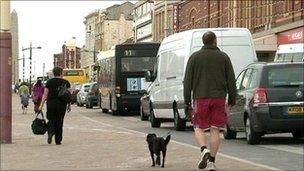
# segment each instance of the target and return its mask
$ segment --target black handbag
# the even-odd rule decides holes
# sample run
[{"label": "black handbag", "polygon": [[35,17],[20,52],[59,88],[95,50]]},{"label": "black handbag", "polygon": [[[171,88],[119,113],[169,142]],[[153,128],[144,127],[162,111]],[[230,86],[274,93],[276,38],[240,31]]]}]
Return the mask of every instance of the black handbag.
[{"label": "black handbag", "polygon": [[58,89],[58,96],[60,100],[66,103],[70,103],[71,101],[71,93],[69,92],[67,87],[66,84],[63,86],[59,86]]},{"label": "black handbag", "polygon": [[[33,121],[31,126],[33,133],[33,134],[38,135],[44,135],[46,132],[48,128],[47,124],[42,111],[38,111],[40,112],[37,112],[36,118]],[[41,113],[42,117],[41,119],[39,118],[38,118],[39,113],[40,115]]]}]

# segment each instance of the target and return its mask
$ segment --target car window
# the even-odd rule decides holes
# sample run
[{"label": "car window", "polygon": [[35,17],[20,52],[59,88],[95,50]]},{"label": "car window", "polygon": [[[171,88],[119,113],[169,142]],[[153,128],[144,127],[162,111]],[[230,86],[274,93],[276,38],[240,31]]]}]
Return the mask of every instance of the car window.
[{"label": "car window", "polygon": [[303,79],[304,75],[303,65],[282,65],[278,66],[273,66],[268,68],[267,80],[268,84],[267,86],[270,87],[294,87],[303,86],[304,84],[304,83]]},{"label": "car window", "polygon": [[159,79],[161,80],[165,80],[166,78],[166,70],[168,62],[168,54],[169,53],[165,52],[161,54],[160,57],[160,69],[159,73],[160,75]]},{"label": "car window", "polygon": [[246,74],[245,72],[244,78],[241,84],[240,88],[241,90],[244,89],[248,89],[249,87],[252,75],[253,69],[247,69]]},{"label": "car window", "polygon": [[236,83],[237,90],[241,89],[240,88],[241,82],[242,82],[245,71],[241,72],[237,78]]},{"label": "car window", "polygon": [[258,85],[258,70],[257,69],[253,69],[251,76],[250,82],[248,86],[249,89],[254,88],[256,88]]}]

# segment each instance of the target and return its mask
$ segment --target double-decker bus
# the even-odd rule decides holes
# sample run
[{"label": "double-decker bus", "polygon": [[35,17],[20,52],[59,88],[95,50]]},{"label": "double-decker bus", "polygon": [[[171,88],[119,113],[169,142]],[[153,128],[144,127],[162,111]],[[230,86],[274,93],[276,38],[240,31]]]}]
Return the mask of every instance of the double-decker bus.
[{"label": "double-decker bus", "polygon": [[127,111],[134,111],[138,112],[140,107],[140,99],[144,92],[147,87],[150,83],[145,82],[145,73],[149,71],[153,72],[155,68],[157,59],[156,58],[160,43],[135,43],[133,44],[124,44],[116,45],[114,49],[105,52],[101,52],[98,56],[99,67],[99,76],[98,80],[100,95],[100,106],[105,114],[111,109],[113,116]]},{"label": "double-decker bus", "polygon": [[88,78],[86,74],[84,69],[64,69],[63,72],[63,78],[70,82],[70,84],[74,84],[78,83],[83,84],[88,82]]}]

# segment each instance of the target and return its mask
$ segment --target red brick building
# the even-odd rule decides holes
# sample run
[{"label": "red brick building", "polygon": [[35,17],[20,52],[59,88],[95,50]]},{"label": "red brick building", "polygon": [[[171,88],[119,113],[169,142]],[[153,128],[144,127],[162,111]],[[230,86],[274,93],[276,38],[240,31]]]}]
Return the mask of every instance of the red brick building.
[{"label": "red brick building", "polygon": [[62,47],[62,52],[58,54],[54,54],[54,62],[53,62],[55,67],[57,66],[66,69],[76,69],[81,68],[80,52],[80,48],[76,47],[74,42],[68,41],[70,42],[66,42]]},{"label": "red brick building", "polygon": [[179,10],[178,31],[181,31],[196,28],[230,27],[244,27],[249,29],[253,35],[255,46],[258,56],[261,61],[271,61],[273,58],[278,45],[278,35],[279,35],[285,32],[294,32],[293,30],[300,30],[299,34],[303,34],[304,16],[304,0],[257,0],[253,1],[245,0],[197,0],[195,1],[187,0],[179,3]]}]

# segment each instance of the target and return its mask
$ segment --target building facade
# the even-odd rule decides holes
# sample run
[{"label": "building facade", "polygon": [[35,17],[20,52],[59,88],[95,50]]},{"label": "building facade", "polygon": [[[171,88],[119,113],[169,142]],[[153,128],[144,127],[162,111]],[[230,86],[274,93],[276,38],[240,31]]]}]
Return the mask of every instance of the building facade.
[{"label": "building facade", "polygon": [[166,37],[176,32],[177,32],[177,28],[178,10],[178,5],[180,1],[154,1],[153,20],[153,34],[152,32],[154,42],[160,42]]},{"label": "building facade", "polygon": [[19,47],[18,22],[18,15],[16,11],[14,9],[11,14],[11,26],[12,44],[12,83],[14,84],[19,82]]},{"label": "building facade", "polygon": [[298,0],[289,1],[279,0],[275,1],[271,0],[255,1],[245,1],[233,0],[229,1],[211,0],[203,0],[199,1],[184,1],[179,4],[178,12],[179,16],[178,31],[180,31],[197,28],[231,27],[244,27],[249,29],[253,35],[255,46],[259,61],[272,61],[278,45],[278,36],[285,32],[294,32],[291,30],[299,30],[300,33],[294,33],[297,34],[303,34],[304,1]]},{"label": "building facade", "polygon": [[133,26],[134,32],[134,38],[135,42],[152,42],[153,40],[153,27],[152,20],[153,16],[154,2],[150,0],[142,0],[144,1],[139,1],[135,3],[134,14],[134,28]]},{"label": "building facade", "polygon": [[73,38],[67,41],[66,41],[62,47],[62,52],[57,54],[54,54],[54,67],[60,67],[66,69],[77,69],[81,68],[80,49],[80,48],[76,46],[76,40],[77,39]]},{"label": "building facade", "polygon": [[97,55],[100,51],[105,51],[111,49],[111,47],[117,44],[120,44],[133,37],[132,24],[133,26],[133,18],[132,13],[134,8],[134,4],[130,2],[126,2],[119,5],[114,5],[108,8],[104,9],[96,10],[85,17],[84,23],[86,27],[86,41],[81,53],[82,63],[82,68],[84,68],[88,74],[90,81],[96,80],[96,73],[94,70],[94,66],[96,61]]}]

